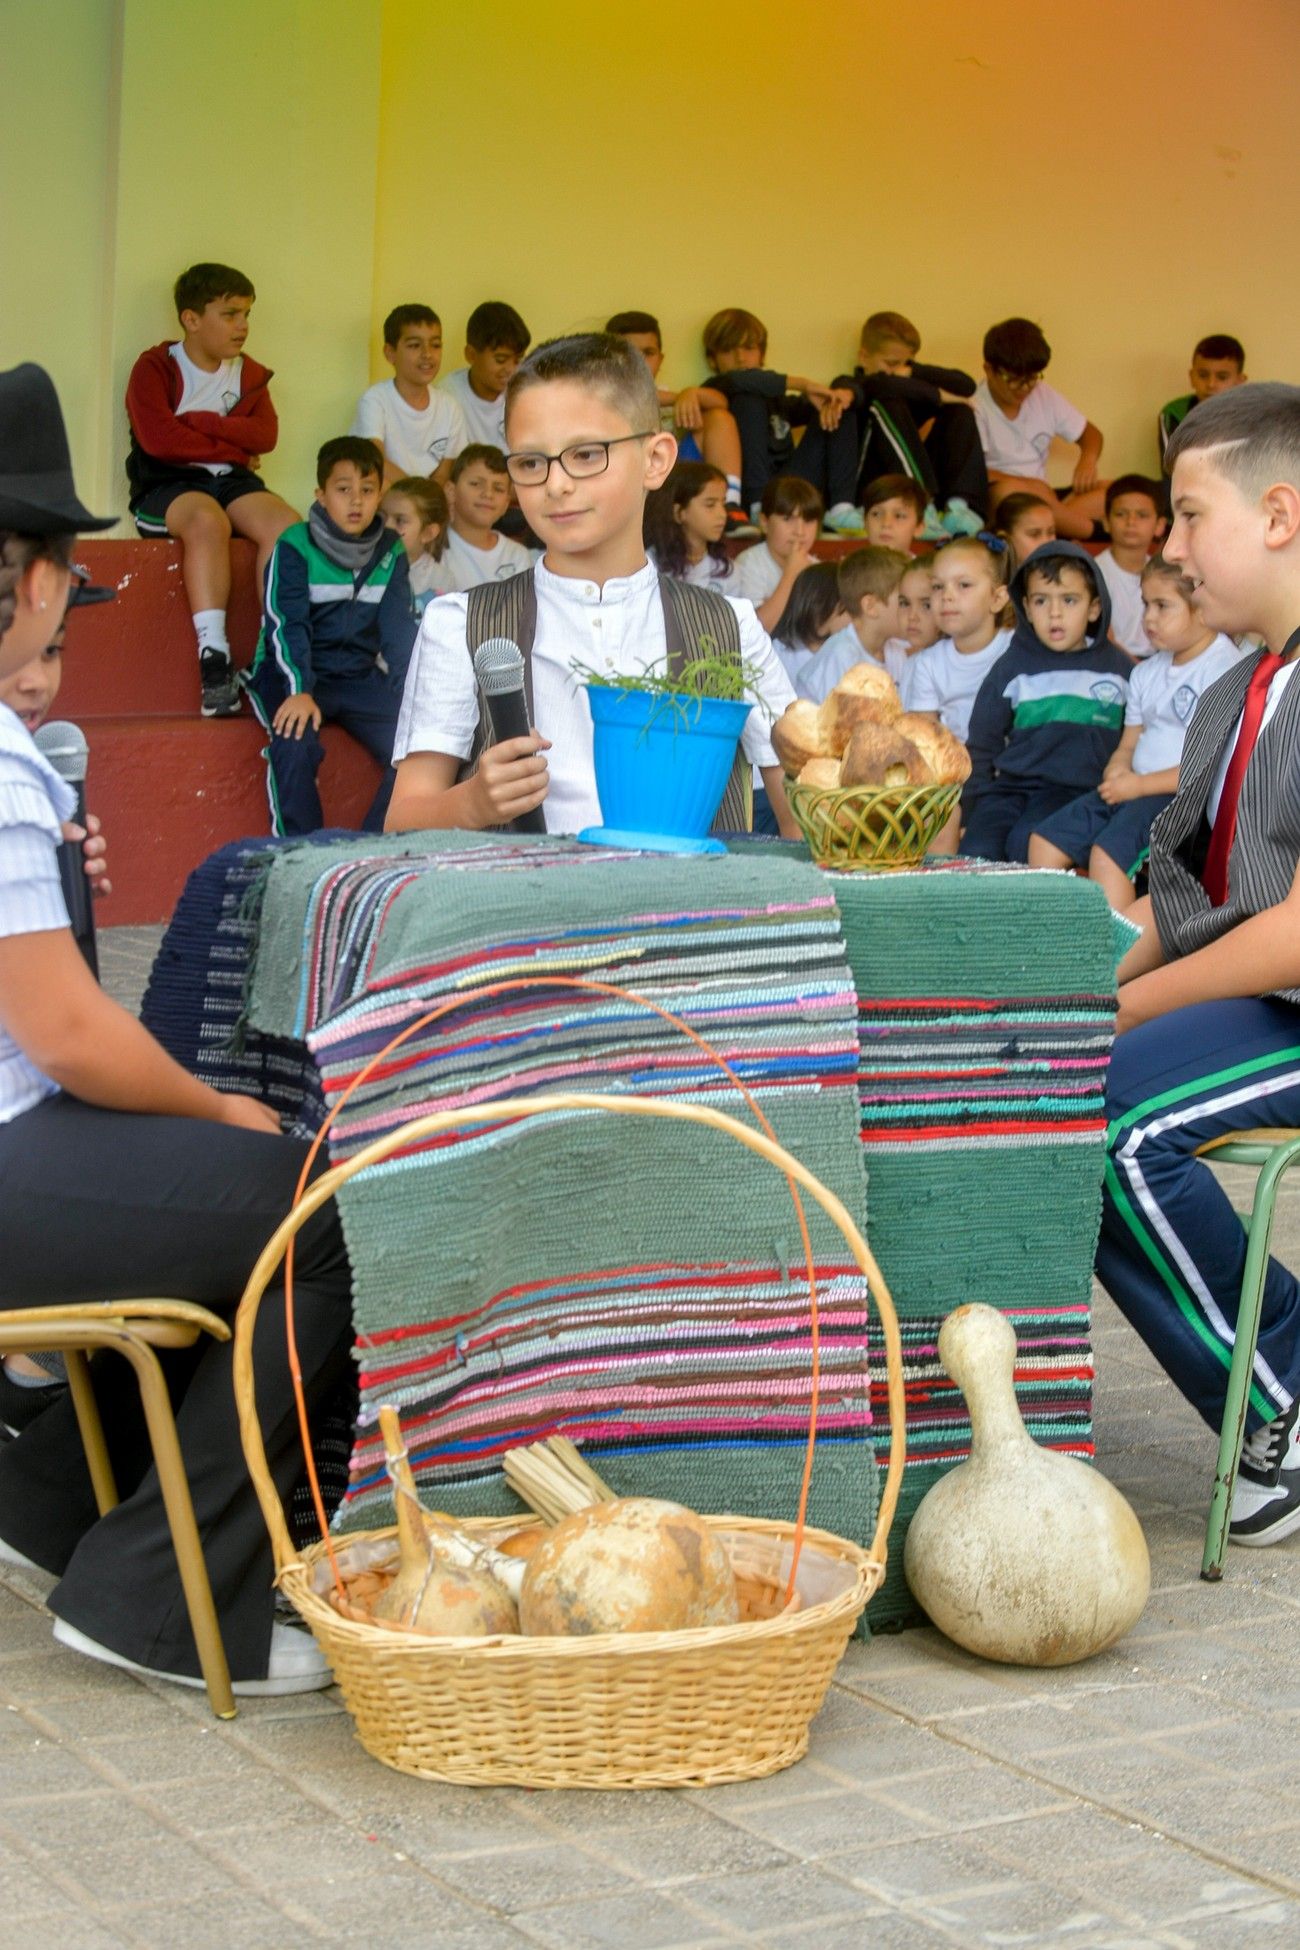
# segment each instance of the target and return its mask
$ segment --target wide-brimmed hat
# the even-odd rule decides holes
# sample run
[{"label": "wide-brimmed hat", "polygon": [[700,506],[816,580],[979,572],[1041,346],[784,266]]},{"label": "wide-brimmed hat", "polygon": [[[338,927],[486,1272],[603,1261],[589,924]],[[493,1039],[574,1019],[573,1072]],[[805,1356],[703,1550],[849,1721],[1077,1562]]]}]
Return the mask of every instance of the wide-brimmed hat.
[{"label": "wide-brimmed hat", "polygon": [[115,525],[117,517],[96,517],[83,506],[75,490],[64,420],[53,381],[41,367],[29,362],[0,373],[0,528],[41,536],[102,530]]}]

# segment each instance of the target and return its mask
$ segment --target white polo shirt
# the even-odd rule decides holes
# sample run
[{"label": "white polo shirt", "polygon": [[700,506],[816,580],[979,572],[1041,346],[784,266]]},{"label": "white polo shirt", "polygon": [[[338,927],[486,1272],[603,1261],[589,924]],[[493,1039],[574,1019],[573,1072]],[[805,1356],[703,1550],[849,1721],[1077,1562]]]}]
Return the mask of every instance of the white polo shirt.
[{"label": "white polo shirt", "polygon": [[980,382],[971,401],[987,467],[998,473],[1047,481],[1047,456],[1054,437],[1078,443],[1087,424],[1086,416],[1043,380],[1025,397],[1017,415],[1011,419],[994,400],[985,380]]},{"label": "white polo shirt", "polygon": [[[62,837],[61,822],[74,816],[76,795],[41,755],[21,721],[9,708],[0,703],[0,938],[70,927],[61,886],[56,849]],[[8,1122],[56,1092],[59,1087],[33,1064],[0,1022],[0,1125]]]},{"label": "white polo shirt", "polygon": [[431,386],[428,405],[421,410],[411,406],[398,393],[395,379],[374,383],[360,398],[350,431],[353,435],[380,441],[386,460],[411,477],[430,476],[445,460],[456,457],[470,441],[461,409],[452,395]]},{"label": "white polo shirt", "polygon": [[487,444],[506,452],[505,425],[505,391],[492,401],[480,399],[471,386],[469,368],[461,368],[451,373],[440,382],[439,391],[453,401],[459,409],[468,432],[468,444]]},{"label": "white polo shirt", "polygon": [[[574,664],[630,675],[663,663],[666,653],[665,624],[657,572],[648,562],[630,577],[609,579],[602,587],[586,579],[557,576],[540,561],[534,568],[538,623],[531,656],[535,725],[553,746],[546,755],[551,781],[543,808],[549,832],[572,833],[602,821],[593,768],[593,731],[585,689],[573,669]],[[471,752],[479,715],[478,694],[466,641],[467,595],[456,593],[435,599],[426,609],[409,668],[393,751],[395,764],[413,752],[436,752],[463,759]],[[744,757],[761,768],[778,764],[770,739],[771,724],[794,699],[794,691],[750,602],[727,596],[739,624],[741,658],[759,669],[759,702],[751,711],[741,738]]]}]

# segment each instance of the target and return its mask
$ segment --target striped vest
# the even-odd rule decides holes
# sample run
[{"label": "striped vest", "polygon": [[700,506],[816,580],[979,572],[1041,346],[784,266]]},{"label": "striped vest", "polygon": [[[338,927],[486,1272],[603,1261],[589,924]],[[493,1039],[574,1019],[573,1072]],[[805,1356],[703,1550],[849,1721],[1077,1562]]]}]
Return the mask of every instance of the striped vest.
[{"label": "striped vest", "polygon": [[[661,575],[659,579],[669,673],[674,675],[704,655],[722,653],[740,661],[740,636],[737,615],[725,598],[715,592]],[[534,722],[531,652],[537,625],[537,604],[533,568],[516,575],[470,589],[467,599],[466,643],[471,660],[479,645],[494,637],[504,637],[519,645],[524,661],[524,685],[530,723]],[[736,759],[713,828],[715,832],[748,831],[753,820],[749,765],[738,746]],[[460,770],[460,780],[472,775],[491,738],[491,717],[487,701],[480,690],[478,723],[471,753]]]},{"label": "striped vest", "polygon": [[[1155,822],[1151,838],[1149,885],[1155,922],[1165,953],[1170,959],[1196,951],[1267,907],[1278,905],[1289,893],[1300,858],[1300,673],[1290,679],[1252,754],[1241,788],[1236,829],[1228,865],[1228,899],[1214,908],[1200,881],[1209,840],[1208,804],[1217,770],[1243,709],[1245,694],[1258,659],[1245,656],[1205,691],[1195,712],[1184,747],[1177,795]],[[1280,998],[1300,1003],[1300,989],[1274,991]]]}]

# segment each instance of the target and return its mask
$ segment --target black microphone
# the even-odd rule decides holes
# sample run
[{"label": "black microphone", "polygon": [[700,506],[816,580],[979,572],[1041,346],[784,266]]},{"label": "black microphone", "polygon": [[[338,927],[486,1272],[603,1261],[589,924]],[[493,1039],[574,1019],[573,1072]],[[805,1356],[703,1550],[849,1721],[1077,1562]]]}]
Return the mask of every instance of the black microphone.
[{"label": "black microphone", "polygon": [[[473,659],[476,679],[488,705],[494,744],[531,733],[524,684],[524,667],[522,654],[517,644],[505,637],[493,637],[482,642],[474,652]],[[542,806],[515,817],[510,828],[516,832],[542,834],[547,830]]]},{"label": "black microphone", "polygon": [[[73,935],[94,977],[99,979],[91,887],[87,878],[82,843],[63,839],[58,848],[60,877]],[[84,785],[88,763],[88,744],[81,729],[68,721],[52,721],[41,726],[34,735],[35,744],[50,765],[76,792],[75,820],[84,827],[86,819]]]}]

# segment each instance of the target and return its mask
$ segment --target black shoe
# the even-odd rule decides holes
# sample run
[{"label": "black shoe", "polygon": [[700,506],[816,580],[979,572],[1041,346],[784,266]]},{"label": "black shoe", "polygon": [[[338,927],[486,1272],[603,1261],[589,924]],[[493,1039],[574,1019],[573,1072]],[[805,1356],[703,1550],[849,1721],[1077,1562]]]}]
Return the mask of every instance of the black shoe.
[{"label": "black shoe", "polygon": [[741,507],[735,504],[727,504],[725,511],[727,524],[724,534],[724,539],[746,539],[756,537],[762,532]]},{"label": "black shoe", "polygon": [[1300,1396],[1284,1414],[1254,1432],[1242,1445],[1228,1536],[1233,1544],[1266,1547],[1300,1530]]},{"label": "black shoe", "polygon": [[202,691],[201,714],[205,718],[234,716],[240,713],[242,701],[238,676],[228,655],[217,651],[205,650],[200,654],[200,670]]},{"label": "black shoe", "polygon": [[64,1393],[66,1384],[55,1381],[30,1387],[23,1386],[11,1379],[0,1362],[0,1440],[16,1437],[49,1406]]}]

